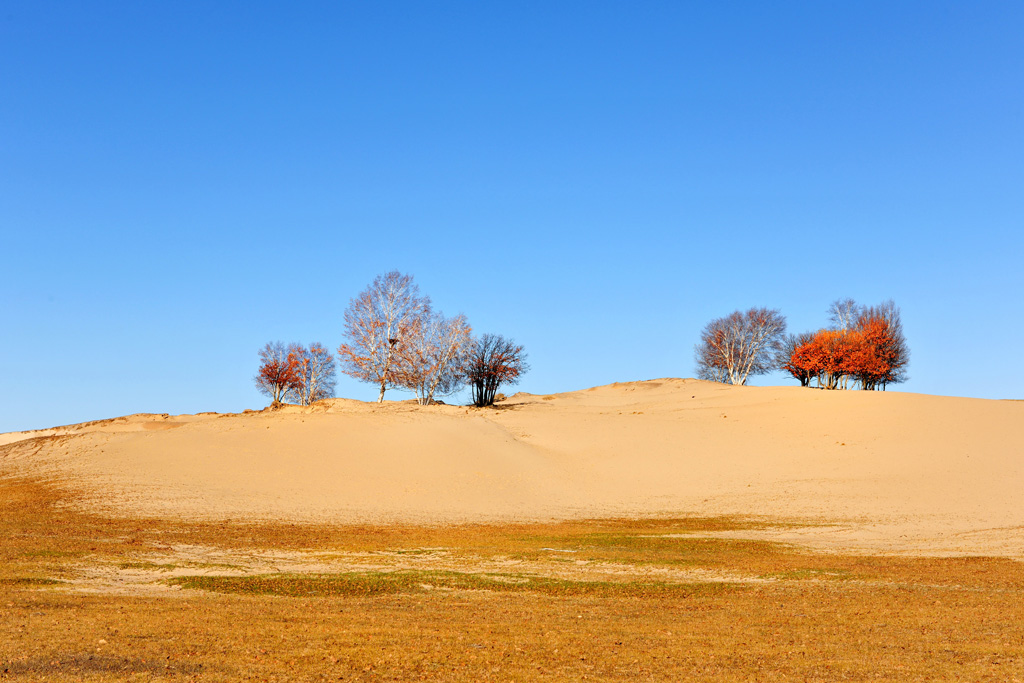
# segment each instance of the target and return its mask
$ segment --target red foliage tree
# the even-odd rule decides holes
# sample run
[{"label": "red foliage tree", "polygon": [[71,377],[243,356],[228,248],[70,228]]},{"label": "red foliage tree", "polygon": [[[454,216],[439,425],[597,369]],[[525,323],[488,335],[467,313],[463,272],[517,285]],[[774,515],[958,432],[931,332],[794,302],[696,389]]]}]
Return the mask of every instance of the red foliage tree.
[{"label": "red foliage tree", "polygon": [[258,372],[254,379],[257,389],[263,394],[270,397],[273,405],[281,403],[289,393],[296,390],[301,384],[298,360],[298,352],[301,347],[291,343],[287,348],[280,342],[266,343],[264,348],[259,352],[260,364]]},{"label": "red foliage tree", "polygon": [[819,332],[813,335],[810,340],[806,341],[795,348],[791,357],[790,365],[806,375],[808,379],[816,379],[819,385],[823,387],[822,376],[826,362],[826,353]]},{"label": "red foliage tree", "polygon": [[847,327],[821,330],[794,348],[787,363],[782,364],[796,377],[801,373],[817,380],[819,386],[828,389],[848,388],[852,380],[858,382],[863,390],[872,390],[905,380],[905,367],[908,361],[908,353],[900,321],[899,310],[891,301],[877,307],[856,307],[852,300],[846,300],[846,316],[838,316]]},{"label": "red foliage tree", "polygon": [[777,356],[776,365],[781,369],[787,372],[800,382],[803,387],[809,386],[812,374],[808,371],[794,364],[794,356],[797,349],[812,340],[815,335],[809,332],[796,335],[789,335],[782,340]]},{"label": "red foliage tree", "polygon": [[824,380],[826,389],[847,388],[847,378],[855,372],[857,355],[862,350],[862,339],[859,331],[829,330],[823,330],[817,334],[815,339],[821,350],[821,358],[823,362],[819,378]]},{"label": "red foliage tree", "polygon": [[861,339],[861,345],[851,373],[860,383],[862,388],[867,390],[884,389],[889,383],[897,383],[905,380],[905,370],[908,360],[908,353],[899,318],[899,311],[890,305],[883,305],[882,307],[866,309],[857,321],[857,331]]}]

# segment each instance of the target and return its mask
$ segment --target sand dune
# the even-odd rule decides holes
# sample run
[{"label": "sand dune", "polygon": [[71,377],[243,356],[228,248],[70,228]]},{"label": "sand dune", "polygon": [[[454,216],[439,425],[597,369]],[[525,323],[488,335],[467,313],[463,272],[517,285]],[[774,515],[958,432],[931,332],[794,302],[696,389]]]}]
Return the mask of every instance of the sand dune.
[{"label": "sand dune", "polygon": [[115,513],[209,519],[281,519],[344,522],[453,522],[633,515],[732,514],[826,522],[832,526],[773,530],[768,535],[826,548],[873,551],[988,554],[1024,558],[1024,402],[939,397],[892,392],[827,392],[791,387],[734,387],[694,380],[662,379],[546,396],[516,394],[494,410],[331,399],[310,407],[227,415],[139,415],[42,431],[0,436],[0,474],[44,476],[86,491],[90,505]]}]

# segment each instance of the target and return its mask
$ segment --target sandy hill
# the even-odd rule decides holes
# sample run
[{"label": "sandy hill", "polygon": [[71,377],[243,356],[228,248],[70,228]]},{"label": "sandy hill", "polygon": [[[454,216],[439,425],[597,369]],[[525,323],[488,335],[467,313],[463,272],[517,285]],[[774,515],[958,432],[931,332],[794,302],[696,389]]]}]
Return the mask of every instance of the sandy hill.
[{"label": "sandy hill", "polygon": [[919,552],[985,553],[1024,558],[1024,402],[939,397],[892,392],[827,392],[791,387],[734,387],[688,379],[661,379],[545,396],[517,394],[494,409],[328,400],[309,407],[225,415],[137,415],[49,430],[0,435],[0,475],[48,477],[86,492],[95,506],[115,513],[213,519],[288,519],[309,521],[416,522],[485,521],[635,515],[728,514],[831,522],[829,527],[775,530],[772,535],[835,548]]}]

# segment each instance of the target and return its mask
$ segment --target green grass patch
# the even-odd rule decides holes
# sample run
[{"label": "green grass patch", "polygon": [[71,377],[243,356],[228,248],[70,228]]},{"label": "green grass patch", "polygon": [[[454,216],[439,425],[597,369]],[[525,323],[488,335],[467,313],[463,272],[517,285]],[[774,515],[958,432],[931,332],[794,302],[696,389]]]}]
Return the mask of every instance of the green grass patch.
[{"label": "green grass patch", "polygon": [[850,570],[843,569],[823,568],[815,568],[811,569],[796,569],[766,574],[760,578],[787,580],[812,580],[816,579],[837,580],[850,580],[856,578]]},{"label": "green grass patch", "polygon": [[166,582],[184,588],[222,593],[298,597],[329,596],[365,596],[421,592],[440,589],[455,590],[484,590],[496,592],[527,592],[558,596],[603,596],[636,597],[666,595],[682,597],[746,590],[745,586],[721,582],[693,583],[580,581],[512,574],[477,574],[431,571],[396,571],[392,572],[362,572],[311,575],[275,574],[236,577],[222,576],[194,576],[171,579]]},{"label": "green grass patch", "polygon": [[24,556],[34,558],[61,558],[78,557],[83,555],[86,553],[75,551],[68,551],[43,549],[41,550],[33,550],[24,553]]},{"label": "green grass patch", "polygon": [[765,541],[681,536],[648,535],[598,532],[575,536],[541,536],[531,538],[533,548],[515,550],[509,555],[518,559],[548,559],[555,553],[563,553],[574,560],[595,561],[608,561],[641,565],[723,567],[744,564],[751,559],[767,559],[793,553],[793,549],[784,544]]},{"label": "green grass patch", "polygon": [[447,552],[448,548],[416,548],[408,549],[396,548],[383,551],[391,554],[402,555],[418,556],[422,555],[426,556],[439,554]]},{"label": "green grass patch", "polygon": [[131,569],[136,569],[154,571],[170,571],[176,569],[178,565],[171,563],[164,564],[142,561],[135,562],[123,562],[118,565],[120,569],[126,570]]},{"label": "green grass patch", "polygon": [[0,586],[30,587],[35,586],[48,586],[61,584],[61,581],[53,579],[37,577],[0,577]]}]

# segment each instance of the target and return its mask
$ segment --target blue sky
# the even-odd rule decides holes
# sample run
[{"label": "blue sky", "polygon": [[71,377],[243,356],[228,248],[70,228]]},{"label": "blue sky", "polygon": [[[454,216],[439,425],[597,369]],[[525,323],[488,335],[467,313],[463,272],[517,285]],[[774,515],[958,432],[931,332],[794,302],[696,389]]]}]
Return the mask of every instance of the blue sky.
[{"label": "blue sky", "polygon": [[[393,269],[411,273],[441,311],[466,314],[476,331],[506,334],[527,346],[532,369],[519,388],[539,394],[663,376],[693,376],[693,345],[708,320],[751,305],[780,308],[794,333],[824,326],[828,304],[841,296],[872,304],[891,298],[901,307],[912,359],[904,391],[992,398],[1021,398],[1024,365],[991,363],[1018,356],[1024,334],[1024,236],[1024,5],[1015,2],[714,3],[660,2],[231,3],[33,2],[0,6],[0,357],[8,370],[0,402],[0,431],[27,429],[138,412],[236,411],[266,405],[252,385],[259,347],[270,340],[341,343],[343,308],[377,274]],[[374,387],[342,379],[338,395],[372,400]],[[790,383],[777,374],[755,379],[758,384]]]}]

